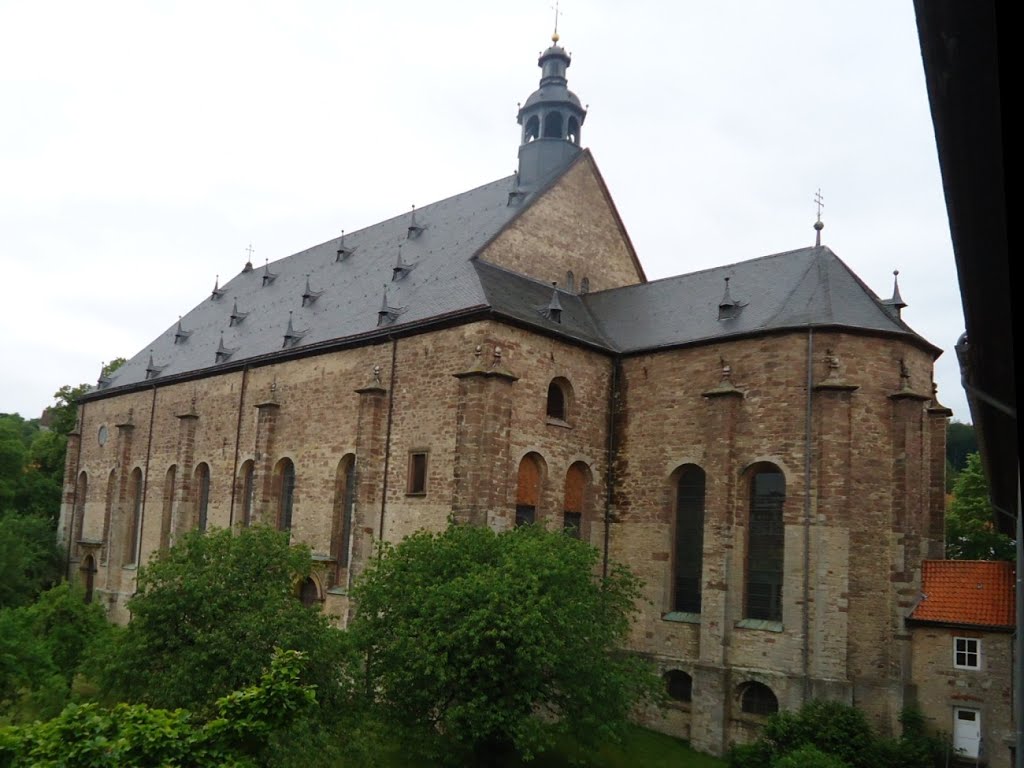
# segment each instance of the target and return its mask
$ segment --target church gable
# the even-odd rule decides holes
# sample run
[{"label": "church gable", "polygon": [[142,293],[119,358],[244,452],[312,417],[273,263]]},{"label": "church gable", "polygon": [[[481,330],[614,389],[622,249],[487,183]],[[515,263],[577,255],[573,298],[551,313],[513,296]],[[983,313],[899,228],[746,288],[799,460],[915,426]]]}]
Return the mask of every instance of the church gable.
[{"label": "church gable", "polygon": [[645,282],[645,276],[621,220],[589,151],[583,151],[569,168],[540,193],[537,199],[516,218],[481,251],[478,258],[547,283],[557,282],[560,287],[572,293],[602,290]]}]

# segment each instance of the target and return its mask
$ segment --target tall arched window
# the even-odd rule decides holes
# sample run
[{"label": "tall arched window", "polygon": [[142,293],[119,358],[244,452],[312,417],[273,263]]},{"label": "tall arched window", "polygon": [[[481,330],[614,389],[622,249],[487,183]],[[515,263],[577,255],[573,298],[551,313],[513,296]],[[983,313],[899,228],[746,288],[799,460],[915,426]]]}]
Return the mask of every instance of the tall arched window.
[{"label": "tall arched window", "polygon": [[254,471],[254,460],[248,460],[242,464],[241,473],[241,504],[242,508],[240,517],[243,527],[250,527],[253,522],[253,516],[255,492]]},{"label": "tall arched window", "polygon": [[519,466],[517,487],[515,525],[518,526],[535,522],[537,518],[537,510],[540,504],[543,467],[539,455],[535,453],[529,453],[522,460]]},{"label": "tall arched window", "polygon": [[705,492],[706,480],[704,471],[696,465],[686,464],[676,472],[674,575],[672,610],[680,612],[701,613],[703,536],[705,515]]},{"label": "tall arched window", "polygon": [[753,466],[750,473],[747,557],[746,606],[745,616],[749,618],[776,621],[782,621],[783,566],[784,562],[784,535],[783,512],[786,485],[783,473],[775,465],[764,463]]},{"label": "tall arched window", "polygon": [[117,493],[116,484],[116,470],[112,470],[109,475],[106,492],[105,503],[102,539],[104,543],[102,556],[101,558],[102,562],[106,562],[110,551],[110,535],[111,519],[113,512],[114,501]]},{"label": "tall arched window", "polygon": [[195,470],[194,485],[195,520],[198,528],[202,531],[207,530],[210,493],[210,473],[209,466],[205,463],[200,463]]},{"label": "tall arched window", "polygon": [[567,292],[571,293],[575,292],[575,277],[573,271],[569,270],[566,274],[566,288]]},{"label": "tall arched window", "polygon": [[741,685],[739,693],[740,703],[742,712],[762,716],[766,716],[777,713],[779,708],[777,697],[769,687],[759,682],[750,681]]},{"label": "tall arched window", "polygon": [[544,119],[544,138],[563,138],[563,118],[561,113],[557,111],[552,111],[547,114]]},{"label": "tall arched window", "polygon": [[576,462],[570,466],[565,479],[563,514],[563,527],[566,532],[576,538],[581,538],[584,532],[587,491],[590,479],[590,470],[583,462]]},{"label": "tall arched window", "polygon": [[79,475],[75,491],[75,505],[72,522],[71,540],[73,548],[83,536],[84,526],[85,508],[88,489],[88,480],[86,472],[82,471]]},{"label": "tall arched window", "polygon": [[170,545],[170,535],[172,522],[176,475],[176,465],[172,465],[166,472],[163,490],[163,500],[161,514],[160,540],[159,546],[161,550],[167,549]]},{"label": "tall arched window", "polygon": [[291,459],[285,458],[279,461],[275,470],[275,483],[278,493],[277,526],[279,530],[290,531],[292,523],[294,496],[296,481],[295,467]]},{"label": "tall arched window", "polygon": [[132,472],[130,480],[131,496],[131,509],[130,518],[126,527],[125,534],[122,565],[136,564],[138,559],[139,540],[143,499],[143,477],[141,469],[137,468]]},{"label": "tall arched window", "polygon": [[355,493],[355,456],[349,453],[340,460],[336,474],[334,509],[331,540],[331,553],[335,560],[338,570],[336,578],[340,582],[343,569],[348,567]]}]

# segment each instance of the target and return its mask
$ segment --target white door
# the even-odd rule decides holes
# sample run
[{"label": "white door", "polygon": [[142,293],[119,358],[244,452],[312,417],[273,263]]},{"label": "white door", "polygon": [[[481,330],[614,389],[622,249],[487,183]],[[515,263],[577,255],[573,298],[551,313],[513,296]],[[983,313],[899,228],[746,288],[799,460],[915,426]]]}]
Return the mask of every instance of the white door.
[{"label": "white door", "polygon": [[965,757],[978,758],[981,736],[981,716],[978,710],[959,708],[954,708],[954,748]]}]

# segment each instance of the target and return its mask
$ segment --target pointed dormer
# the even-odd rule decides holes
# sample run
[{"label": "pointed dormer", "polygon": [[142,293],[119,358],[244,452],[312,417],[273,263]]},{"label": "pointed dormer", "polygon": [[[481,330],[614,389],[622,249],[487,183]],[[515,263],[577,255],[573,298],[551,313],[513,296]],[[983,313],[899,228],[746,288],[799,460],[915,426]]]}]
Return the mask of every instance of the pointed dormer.
[{"label": "pointed dormer", "polygon": [[552,45],[539,56],[538,65],[543,71],[539,86],[520,107],[516,121],[522,126],[521,143],[519,151],[519,178],[522,185],[528,187],[535,186],[566,166],[581,150],[581,128],[586,116],[586,110],[576,95],[567,88],[566,71],[571,62],[570,56],[558,43],[559,38],[557,32],[552,35]]}]

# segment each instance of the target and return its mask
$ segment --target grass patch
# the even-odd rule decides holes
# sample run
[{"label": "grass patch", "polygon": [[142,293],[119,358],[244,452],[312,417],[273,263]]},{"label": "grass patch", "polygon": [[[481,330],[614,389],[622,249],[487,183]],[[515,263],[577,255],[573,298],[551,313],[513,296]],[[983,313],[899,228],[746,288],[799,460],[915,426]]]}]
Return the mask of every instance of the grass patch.
[{"label": "grass patch", "polygon": [[608,744],[601,747],[595,755],[570,742],[563,743],[553,752],[543,754],[529,765],[535,768],[566,768],[573,766],[588,768],[635,768],[639,766],[646,768],[724,768],[725,762],[705,754],[694,751],[685,742],[660,733],[634,726],[627,731],[621,744]]}]

